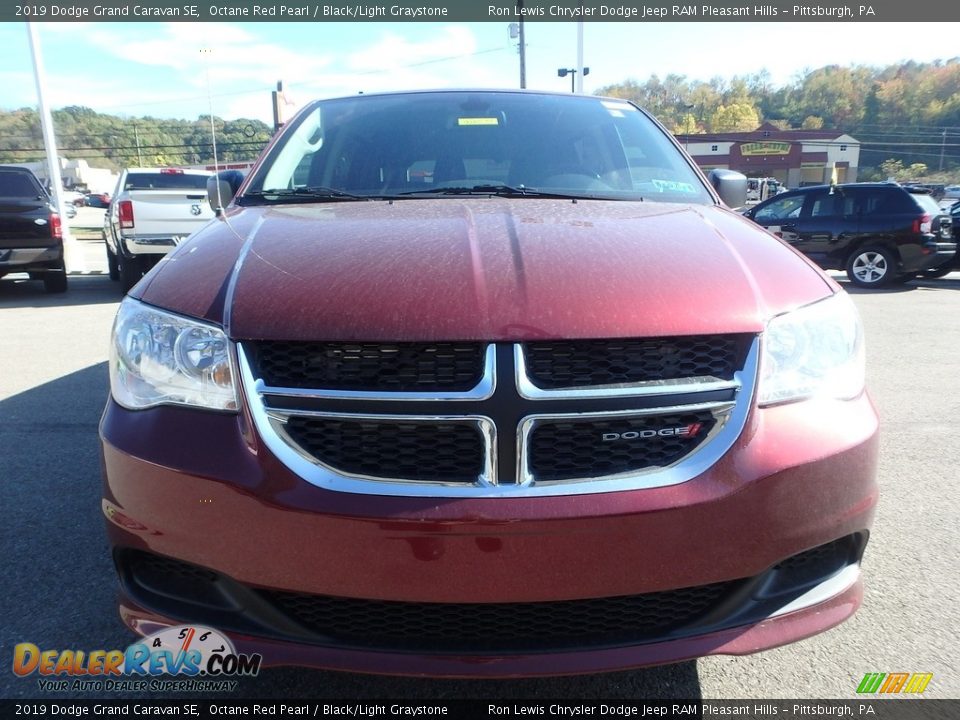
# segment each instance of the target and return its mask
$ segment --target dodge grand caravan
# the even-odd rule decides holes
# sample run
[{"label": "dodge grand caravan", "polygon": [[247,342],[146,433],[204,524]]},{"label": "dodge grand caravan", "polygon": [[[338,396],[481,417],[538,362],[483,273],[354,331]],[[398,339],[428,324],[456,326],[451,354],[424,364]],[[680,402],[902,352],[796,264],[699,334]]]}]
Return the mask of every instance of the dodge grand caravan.
[{"label": "dodge grand caravan", "polygon": [[111,342],[111,394],[101,422],[105,517],[121,589],[123,622],[141,634],[193,622],[228,633],[240,652],[260,652],[269,663],[409,675],[508,676],[597,672],[770,648],[820,633],[852,616],[862,600],[860,564],[876,504],[877,417],[865,389],[861,323],[847,294],[802,256],[726,206],[743,203],[745,178],[718,171],[706,179],[657,121],[625,100],[522,92],[441,91],[359,96],[312,103],[283,129],[244,181],[214,180],[208,192],[220,215],[152,269],[120,305]]}]

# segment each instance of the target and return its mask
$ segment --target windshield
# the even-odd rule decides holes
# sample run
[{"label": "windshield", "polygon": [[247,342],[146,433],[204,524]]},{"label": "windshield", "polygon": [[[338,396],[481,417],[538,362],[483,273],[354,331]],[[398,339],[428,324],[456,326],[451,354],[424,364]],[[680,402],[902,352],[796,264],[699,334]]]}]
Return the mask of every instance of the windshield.
[{"label": "windshield", "polygon": [[129,172],[126,178],[124,188],[130,190],[154,189],[177,190],[194,190],[205,191],[208,175],[204,174],[179,173],[173,172],[146,173]]},{"label": "windshield", "polygon": [[942,210],[937,202],[931,195],[923,193],[912,193],[911,195],[922,210],[934,216],[942,214],[944,211]]},{"label": "windshield", "polygon": [[713,204],[713,199],[685,157],[652,121],[628,102],[585,96],[560,96],[503,92],[440,92],[358,97],[319,102],[305,110],[283,132],[241,198],[241,203],[366,199],[372,197],[440,197],[468,192],[535,196],[540,195]]},{"label": "windshield", "polygon": [[9,198],[32,199],[44,196],[44,192],[28,174],[21,172],[0,170],[0,197]]}]

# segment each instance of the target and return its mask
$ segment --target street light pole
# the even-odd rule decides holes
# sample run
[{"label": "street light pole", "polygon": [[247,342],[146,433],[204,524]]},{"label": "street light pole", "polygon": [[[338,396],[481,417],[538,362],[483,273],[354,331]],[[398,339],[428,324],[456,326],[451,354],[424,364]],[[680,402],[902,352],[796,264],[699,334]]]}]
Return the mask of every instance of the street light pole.
[{"label": "street light pole", "polygon": [[[558,77],[562,78],[571,75],[571,93],[575,93],[577,92],[575,84],[578,74],[578,70],[575,68],[560,68],[557,72]],[[589,74],[591,68],[587,67],[583,67],[579,73],[581,77]]]},{"label": "street light pole", "polygon": [[[577,22],[577,64],[576,85],[575,93],[583,94],[583,84],[584,68],[583,64],[584,60],[584,23],[582,20]],[[581,17],[582,17],[583,4],[582,0],[580,1]]]}]

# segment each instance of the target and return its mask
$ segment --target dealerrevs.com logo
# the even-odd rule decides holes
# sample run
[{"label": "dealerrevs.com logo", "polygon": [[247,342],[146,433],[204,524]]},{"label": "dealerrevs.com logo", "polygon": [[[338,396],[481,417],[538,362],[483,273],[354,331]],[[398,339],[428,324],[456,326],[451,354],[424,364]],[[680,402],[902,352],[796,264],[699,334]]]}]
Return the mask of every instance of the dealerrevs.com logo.
[{"label": "dealerrevs.com logo", "polygon": [[132,644],[124,650],[42,650],[33,643],[18,643],[14,649],[13,672],[20,677],[38,676],[39,689],[43,691],[140,691],[147,690],[195,692],[200,691],[232,691],[238,683],[232,677],[253,677],[259,673],[262,656],[258,654],[238,654],[229,638],[213,628],[191,625],[184,625],[164,629]]}]

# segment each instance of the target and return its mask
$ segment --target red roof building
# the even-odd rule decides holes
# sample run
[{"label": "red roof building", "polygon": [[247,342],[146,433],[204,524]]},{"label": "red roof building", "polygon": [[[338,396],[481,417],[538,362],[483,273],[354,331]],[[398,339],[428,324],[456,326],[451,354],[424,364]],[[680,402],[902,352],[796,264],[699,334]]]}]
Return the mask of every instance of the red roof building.
[{"label": "red roof building", "polygon": [[766,122],[754,131],[687,135],[676,135],[677,139],[703,170],[725,168],[739,171],[750,177],[772,177],[789,187],[830,183],[835,176],[836,182],[853,182],[857,180],[860,149],[860,141],[840,131],[828,129],[808,130],[783,130]]}]

